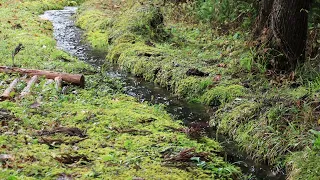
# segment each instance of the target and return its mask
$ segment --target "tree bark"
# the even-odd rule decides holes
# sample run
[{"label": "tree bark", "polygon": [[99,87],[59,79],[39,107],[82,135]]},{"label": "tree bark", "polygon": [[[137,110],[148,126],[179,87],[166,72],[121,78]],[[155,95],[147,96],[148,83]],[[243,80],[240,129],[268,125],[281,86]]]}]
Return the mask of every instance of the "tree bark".
[{"label": "tree bark", "polygon": [[0,66],[0,72],[5,73],[12,73],[27,74],[31,76],[37,75],[40,76],[44,76],[48,79],[54,79],[57,77],[61,77],[63,81],[78,85],[82,87],[84,87],[85,79],[83,75],[81,74],[75,74],[61,73],[57,72],[40,70],[30,69],[25,69],[12,67]]},{"label": "tree bark", "polygon": [[276,59],[276,69],[293,70],[298,65],[304,63],[305,59],[305,53],[307,36],[308,28],[308,15],[311,5],[311,0],[275,0],[272,13],[271,20],[271,28],[275,41],[275,45],[280,51],[284,56],[280,57]]},{"label": "tree bark", "polygon": [[274,1],[275,0],[261,0],[259,4],[259,14],[256,21],[256,25],[254,29],[254,38],[258,38],[262,33],[262,32],[265,27],[269,27],[270,21],[270,14],[271,14]]},{"label": "tree bark", "polygon": [[269,48],[273,49],[272,53],[273,57],[271,64],[276,70],[285,70],[289,71],[293,70],[300,64],[304,63],[305,59],[305,54],[307,37],[308,25],[308,13],[311,7],[312,0],[262,0],[260,3],[260,13],[258,17],[256,26],[254,30],[254,38],[258,40],[260,44],[264,44],[264,48]]},{"label": "tree bark", "polygon": [[34,75],[28,82],[26,87],[24,88],[19,97],[20,98],[22,98],[29,94],[30,94],[32,86],[35,84],[38,79],[38,76],[36,75]]}]

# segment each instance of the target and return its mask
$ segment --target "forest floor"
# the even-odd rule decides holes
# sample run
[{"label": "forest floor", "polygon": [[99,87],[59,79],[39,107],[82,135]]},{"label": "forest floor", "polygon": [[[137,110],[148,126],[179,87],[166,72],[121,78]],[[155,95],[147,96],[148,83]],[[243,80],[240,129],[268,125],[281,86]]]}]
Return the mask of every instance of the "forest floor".
[{"label": "forest floor", "polygon": [[[76,5],[76,2],[63,0],[29,1],[13,1],[1,0],[0,5],[0,25],[0,59],[1,65],[11,65],[11,52],[18,43],[22,43],[25,47],[16,57],[16,63],[18,67],[49,70],[72,73],[85,73],[86,81],[85,88],[70,86],[63,94],[52,85],[44,86],[46,79],[42,78],[33,88],[31,94],[21,99],[15,98],[26,85],[24,81],[18,84],[15,93],[11,94],[13,101],[0,101],[0,162],[1,166],[0,179],[91,179],[95,178],[102,179],[234,179],[242,176],[239,168],[226,162],[216,154],[223,150],[217,141],[204,137],[193,139],[188,136],[187,129],[180,121],[174,121],[170,115],[166,113],[162,105],[151,105],[139,102],[135,98],[122,94],[122,83],[104,76],[93,67],[79,60],[56,48],[56,44],[52,34],[53,27],[51,23],[38,17],[46,10],[60,9],[68,5]],[[1,92],[19,75],[12,74],[0,74]],[[23,80],[27,78],[19,77]]]},{"label": "forest floor", "polygon": [[[239,168],[225,162],[217,155],[223,149],[218,143],[205,137],[196,140],[190,138],[179,121],[173,121],[161,105],[148,105],[121,93],[121,83],[102,75],[93,67],[57,49],[52,34],[52,24],[39,18],[40,14],[49,9],[60,9],[67,5],[78,5],[75,1],[61,0],[57,1],[51,0],[36,1],[0,0],[0,58],[1,65],[11,65],[11,52],[20,41],[26,48],[17,55],[17,64],[24,68],[42,69],[73,73],[84,73],[86,77],[86,88],[71,87],[64,95],[52,88],[43,89],[44,78],[34,88],[32,94],[26,98],[0,102],[0,162],[2,166],[0,179],[53,179],[69,177],[83,179],[93,178],[148,179],[236,179],[242,176]],[[320,117],[319,102],[320,79],[312,73],[313,67],[307,66],[297,72],[286,75],[282,75],[268,69],[255,58],[255,50],[249,46],[247,41],[249,33],[239,31],[226,34],[219,33],[206,24],[197,24],[182,20],[185,13],[183,9],[176,9],[168,5],[164,8],[155,3],[113,0],[113,1],[90,0],[80,5],[77,17],[77,25],[86,31],[85,37],[97,50],[107,52],[106,60],[118,64],[124,70],[170,89],[174,94],[191,102],[202,103],[211,106],[215,111],[210,124],[220,132],[230,136],[247,152],[258,161],[262,161],[280,167],[286,167],[289,179],[317,179],[320,175],[320,163],[318,159],[320,148],[320,136],[318,120]],[[16,75],[0,74],[1,85],[0,90],[3,91]],[[25,82],[17,86],[17,93],[25,87]]]},{"label": "forest floor", "polygon": [[77,17],[77,25],[86,31],[86,38],[94,47],[108,53],[106,60],[110,62],[119,64],[122,69],[147,80],[151,81],[171,90],[174,94],[191,102],[201,103],[211,106],[216,110],[210,123],[221,133],[227,134],[240,144],[241,148],[247,152],[258,161],[262,161],[280,167],[286,167],[289,179],[317,179],[320,175],[320,163],[318,159],[320,146],[319,117],[320,119],[319,100],[320,84],[317,66],[312,65],[313,62],[309,61],[300,69],[294,72],[286,74],[281,74],[269,69],[261,60],[268,57],[268,49],[261,49],[265,57],[256,57],[257,51],[248,41],[250,33],[239,30],[227,32],[223,29],[215,29],[206,23],[192,22],[187,6],[164,5],[156,1],[152,2],[146,1],[135,2],[131,1],[109,1],[89,0],[80,7]]}]

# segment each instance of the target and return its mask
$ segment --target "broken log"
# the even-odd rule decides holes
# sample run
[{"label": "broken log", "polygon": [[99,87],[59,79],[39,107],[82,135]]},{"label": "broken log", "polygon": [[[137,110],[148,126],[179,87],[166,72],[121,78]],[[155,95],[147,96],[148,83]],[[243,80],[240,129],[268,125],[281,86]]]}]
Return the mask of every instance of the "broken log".
[{"label": "broken log", "polygon": [[10,99],[10,94],[14,89],[18,83],[20,79],[18,78],[15,79],[15,80],[11,82],[9,86],[4,92],[1,96],[0,98],[2,102],[2,100]]},{"label": "broken log", "polygon": [[26,87],[24,88],[19,97],[20,98],[22,98],[27,95],[32,91],[30,90],[33,85],[38,80],[38,76],[36,75],[34,75],[28,82]]},{"label": "broken log", "polygon": [[74,74],[62,73],[58,72],[41,70],[29,69],[25,69],[14,67],[0,66],[0,72],[5,73],[10,73],[27,74],[31,76],[37,75],[40,76],[44,76],[48,79],[55,79],[55,78],[60,76],[61,77],[63,81],[84,87],[85,81],[85,79],[83,75],[81,74]]}]

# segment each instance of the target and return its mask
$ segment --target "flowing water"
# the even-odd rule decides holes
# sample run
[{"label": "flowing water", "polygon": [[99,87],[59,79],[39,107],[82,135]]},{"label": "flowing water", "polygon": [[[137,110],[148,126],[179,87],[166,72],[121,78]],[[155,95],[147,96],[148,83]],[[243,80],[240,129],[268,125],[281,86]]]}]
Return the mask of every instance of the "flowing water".
[{"label": "flowing water", "polygon": [[[129,73],[122,71],[117,65],[113,65],[106,73],[107,76],[120,79],[125,83],[125,93],[129,95],[137,98],[141,101],[147,101],[153,104],[166,104],[166,110],[176,119],[183,120],[186,126],[193,127],[197,126],[203,128],[206,132],[208,136],[217,140],[224,146],[225,152],[225,160],[241,168],[244,174],[251,175],[250,179],[273,180],[278,180],[285,179],[285,175],[282,171],[264,164],[256,163],[245,153],[239,150],[236,143],[224,136],[220,135],[217,138],[216,131],[208,126],[208,122],[210,119],[211,108],[203,105],[189,103],[179,99],[171,94],[169,91],[153,83],[145,81],[142,78],[136,77]],[[105,64],[105,54],[103,53],[94,51],[87,43],[83,42],[83,31],[75,26],[73,15],[76,13],[77,7],[66,7],[62,10],[54,10],[46,11],[41,17],[42,19],[46,19],[52,22],[54,29],[53,33],[57,43],[57,47],[82,60],[98,68],[99,69],[104,62]]]}]

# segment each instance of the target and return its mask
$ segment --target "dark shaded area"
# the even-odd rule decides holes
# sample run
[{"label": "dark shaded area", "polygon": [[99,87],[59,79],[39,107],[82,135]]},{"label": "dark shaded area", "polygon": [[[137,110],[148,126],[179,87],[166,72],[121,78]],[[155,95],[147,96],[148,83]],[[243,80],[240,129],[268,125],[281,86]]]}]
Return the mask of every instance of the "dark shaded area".
[{"label": "dark shaded area", "polygon": [[186,72],[187,77],[188,76],[201,76],[199,77],[209,76],[209,73],[206,73],[199,70],[195,68],[192,68],[190,69]]}]

